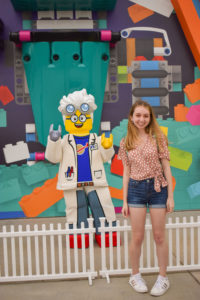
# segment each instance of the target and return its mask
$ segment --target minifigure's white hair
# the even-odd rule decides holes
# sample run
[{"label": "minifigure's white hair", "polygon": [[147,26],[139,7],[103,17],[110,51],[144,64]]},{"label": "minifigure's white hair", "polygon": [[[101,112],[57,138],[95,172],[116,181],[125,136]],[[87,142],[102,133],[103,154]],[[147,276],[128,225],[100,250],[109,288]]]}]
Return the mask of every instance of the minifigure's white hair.
[{"label": "minifigure's white hair", "polygon": [[86,89],[82,89],[82,90],[71,93],[66,96],[62,96],[64,97],[60,100],[60,105],[59,105],[58,109],[62,114],[64,123],[65,121],[66,115],[71,115],[75,113],[76,112],[71,113],[67,112],[66,107],[70,104],[71,104],[75,107],[75,111],[79,109],[81,113],[81,108],[80,108],[83,103],[85,103],[89,105],[89,109],[87,112],[87,114],[91,114],[91,117],[93,117],[93,111],[96,110],[97,107],[94,101],[95,101],[94,96],[90,94],[87,94],[87,93]]}]

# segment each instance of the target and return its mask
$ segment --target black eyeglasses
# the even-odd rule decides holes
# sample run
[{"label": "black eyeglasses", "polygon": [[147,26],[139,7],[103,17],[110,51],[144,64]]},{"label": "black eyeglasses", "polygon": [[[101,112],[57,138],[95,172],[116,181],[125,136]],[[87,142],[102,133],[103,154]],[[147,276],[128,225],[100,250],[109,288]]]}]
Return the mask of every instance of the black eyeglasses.
[{"label": "black eyeglasses", "polygon": [[72,115],[71,117],[67,117],[65,118],[69,120],[70,118],[72,122],[75,123],[79,120],[80,122],[84,123],[87,119],[91,119],[91,117],[86,117],[86,116],[82,114],[78,117],[77,115]]}]

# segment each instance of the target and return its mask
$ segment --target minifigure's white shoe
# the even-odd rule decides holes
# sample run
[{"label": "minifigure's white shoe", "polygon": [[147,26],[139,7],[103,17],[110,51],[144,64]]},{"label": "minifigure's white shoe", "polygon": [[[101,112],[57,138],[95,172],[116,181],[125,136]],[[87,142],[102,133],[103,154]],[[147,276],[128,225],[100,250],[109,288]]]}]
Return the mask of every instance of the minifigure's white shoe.
[{"label": "minifigure's white shoe", "polygon": [[163,277],[159,275],[152,289],[151,290],[150,294],[153,296],[160,296],[162,295],[169,289],[170,285],[169,281],[167,277]]},{"label": "minifigure's white shoe", "polygon": [[144,293],[148,292],[148,289],[145,281],[142,277],[140,273],[133,275],[130,276],[129,283],[133,288],[136,291],[140,293]]}]

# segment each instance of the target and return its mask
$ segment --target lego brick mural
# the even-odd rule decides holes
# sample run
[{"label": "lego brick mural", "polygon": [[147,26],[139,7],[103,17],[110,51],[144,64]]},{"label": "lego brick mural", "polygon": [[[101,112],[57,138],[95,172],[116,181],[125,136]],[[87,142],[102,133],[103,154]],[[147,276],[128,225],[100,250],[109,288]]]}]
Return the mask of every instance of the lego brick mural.
[{"label": "lego brick mural", "polygon": [[[0,169],[0,219],[34,217],[65,216],[66,203],[63,191],[56,189],[59,173],[59,165],[57,160],[53,163],[46,159],[45,154],[50,125],[55,124],[52,130],[64,140],[65,122],[62,115],[57,109],[63,96],[84,89],[94,96],[97,107],[92,113],[93,123],[91,131],[98,136],[104,134],[105,138],[112,141],[115,154],[105,161],[101,170],[105,175],[115,212],[121,212],[123,195],[122,188],[123,165],[117,158],[120,140],[126,135],[129,110],[132,104],[140,98],[152,106],[159,124],[169,141],[170,161],[172,171],[175,203],[175,210],[200,210],[200,84],[199,35],[191,22],[193,20],[199,24],[200,1],[161,1],[159,6],[156,1],[134,1],[130,0],[100,1],[97,8],[95,1],[87,1],[87,6],[80,7],[80,1],[71,1],[71,5],[61,7],[63,1],[49,1],[48,9],[37,5],[37,1],[26,1],[26,8],[23,1],[0,0]],[[80,108],[80,114],[76,115],[77,120],[72,118],[72,104],[67,115],[71,122],[89,122],[90,114]],[[74,165],[69,163],[65,178],[69,180],[76,175]],[[94,183],[94,179],[84,174],[85,182]],[[78,151],[86,150],[87,140]],[[88,150],[94,153],[97,142]],[[84,200],[80,192],[77,197]],[[87,213],[91,213],[91,208],[87,207]],[[79,138],[74,143],[80,144]]]}]

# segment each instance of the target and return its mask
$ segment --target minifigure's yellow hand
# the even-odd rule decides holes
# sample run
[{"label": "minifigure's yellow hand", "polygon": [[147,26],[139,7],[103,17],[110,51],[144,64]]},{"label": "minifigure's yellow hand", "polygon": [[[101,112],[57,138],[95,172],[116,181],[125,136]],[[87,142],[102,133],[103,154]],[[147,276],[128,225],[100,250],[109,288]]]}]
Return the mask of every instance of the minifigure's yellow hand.
[{"label": "minifigure's yellow hand", "polygon": [[111,133],[109,138],[105,137],[105,133],[103,133],[101,137],[101,145],[102,145],[104,149],[108,149],[112,147],[113,143],[113,136]]}]

